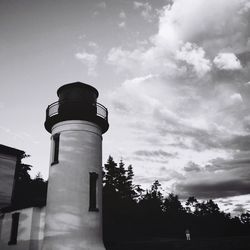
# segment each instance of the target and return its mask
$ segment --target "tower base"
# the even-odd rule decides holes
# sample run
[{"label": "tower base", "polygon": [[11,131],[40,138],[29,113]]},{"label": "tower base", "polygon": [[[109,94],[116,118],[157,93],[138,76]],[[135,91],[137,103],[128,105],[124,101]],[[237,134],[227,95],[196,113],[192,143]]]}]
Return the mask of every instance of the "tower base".
[{"label": "tower base", "polygon": [[[51,163],[49,176],[46,212],[44,241],[42,250],[105,250],[102,238],[102,132],[100,127],[94,123],[86,121],[73,120],[56,123],[53,127],[52,132]],[[55,154],[55,135],[57,139],[57,161],[52,160]],[[95,179],[90,178],[94,174]]]}]

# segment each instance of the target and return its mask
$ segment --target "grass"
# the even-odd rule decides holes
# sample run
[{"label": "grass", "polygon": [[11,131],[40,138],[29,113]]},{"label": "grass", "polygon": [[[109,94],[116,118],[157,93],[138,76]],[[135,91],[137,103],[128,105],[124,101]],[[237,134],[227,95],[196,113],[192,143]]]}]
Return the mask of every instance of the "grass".
[{"label": "grass", "polygon": [[107,246],[107,250],[250,250],[250,237],[243,236],[245,237],[235,237],[202,239],[193,239],[189,241],[177,239],[166,239],[162,238],[150,240],[119,243]]}]

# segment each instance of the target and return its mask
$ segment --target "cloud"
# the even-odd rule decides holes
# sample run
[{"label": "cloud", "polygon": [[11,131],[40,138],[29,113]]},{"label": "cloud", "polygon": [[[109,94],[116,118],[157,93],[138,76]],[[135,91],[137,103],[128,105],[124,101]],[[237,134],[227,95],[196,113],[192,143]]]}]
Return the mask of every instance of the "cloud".
[{"label": "cloud", "polygon": [[98,8],[105,9],[107,6],[106,2],[103,1],[103,2],[98,3],[97,6]]},{"label": "cloud", "polygon": [[205,58],[205,53],[204,49],[188,42],[189,43],[184,44],[176,53],[176,58],[177,60],[181,60],[187,63],[188,64],[193,66],[193,71],[200,77],[204,76],[205,74],[211,70],[211,65],[210,60]]},{"label": "cloud", "polygon": [[[176,0],[172,5],[168,5],[163,8],[159,17],[158,32],[150,38],[150,46],[145,46],[141,45],[136,49],[129,51],[121,47],[113,48],[109,51],[107,62],[122,69],[134,72],[135,67],[130,67],[127,65],[136,65],[136,69],[143,73],[147,72],[176,77],[181,75],[183,77],[195,72],[198,77],[202,77],[212,70],[212,64],[210,58],[214,58],[214,63],[218,68],[226,70],[235,70],[241,68],[241,64],[234,53],[223,53],[219,51],[228,47],[234,52],[233,46],[235,43],[235,35],[239,34],[238,40],[242,49],[244,50],[246,41],[245,34],[247,33],[247,29],[237,32],[243,21],[247,23],[243,16],[237,14],[237,18],[231,18],[240,8],[242,4],[235,0],[229,2],[224,0],[218,4],[215,0],[210,1],[198,0],[192,1]],[[134,9],[144,8],[147,4],[139,2],[134,2]],[[209,27],[217,27],[213,30]],[[213,10],[209,13],[207,9]],[[225,10],[229,11],[226,14]]]},{"label": "cloud", "polygon": [[185,180],[181,182],[175,182],[175,191],[183,196],[183,197],[194,196],[198,198],[203,198],[207,199],[212,198],[220,198],[237,196],[242,195],[250,194],[250,190],[249,186],[250,182],[250,171],[249,167],[250,161],[249,156],[247,159],[244,154],[239,154],[235,153],[230,159],[217,158],[212,160],[203,168],[194,162],[190,163],[184,168],[185,172]]},{"label": "cloud", "polygon": [[118,24],[119,28],[125,28],[126,24],[125,22],[121,22]]},{"label": "cloud", "polygon": [[126,19],[127,17],[126,13],[123,11],[122,10],[119,14],[119,17],[122,19]]},{"label": "cloud", "polygon": [[184,167],[184,171],[189,172],[200,172],[201,170],[200,166],[197,164],[193,162],[190,162],[187,164],[188,165]]},{"label": "cloud", "polygon": [[245,157],[243,158],[237,158],[229,159],[217,158],[210,161],[210,164],[205,166],[205,170],[210,172],[227,171],[236,170],[243,171],[247,170],[246,171],[248,170],[246,169],[250,163],[250,158],[245,158]]},{"label": "cloud", "polygon": [[240,204],[236,204],[234,210],[233,211],[239,214],[240,214],[244,213],[246,209],[245,210],[244,205]]},{"label": "cloud", "polygon": [[230,98],[233,104],[242,103],[243,101],[242,97],[240,93],[235,93],[231,95]]},{"label": "cloud", "polygon": [[[162,74],[166,71],[168,75],[178,75],[178,73],[184,75],[190,65],[199,77],[211,71],[211,59],[213,58],[215,67],[225,70],[233,70],[240,69],[242,66],[236,55],[247,49],[248,35],[250,26],[247,17],[239,12],[245,6],[243,1],[234,0],[230,1],[224,0],[220,1],[219,3],[215,0],[208,1],[204,0],[175,0],[172,5],[166,5],[160,13],[158,27],[158,32],[150,38],[151,47],[141,46],[131,51],[123,49],[122,47],[114,48],[110,50],[109,57],[114,57],[119,51],[119,56],[115,61],[108,60],[111,64],[126,68],[125,64],[119,63],[119,60],[138,65],[136,66],[145,72],[158,73]],[[148,7],[147,3],[138,2],[134,2],[134,8],[138,9]],[[180,65],[177,60],[181,60],[188,65]],[[230,49],[232,51],[227,53],[221,51]]]},{"label": "cloud", "polygon": [[89,47],[94,49],[95,50],[99,48],[98,44],[92,41],[89,41],[88,44]]},{"label": "cloud", "polygon": [[152,6],[147,2],[144,3],[135,1],[133,3],[135,9],[141,9],[141,14],[143,18],[149,22],[152,22],[152,16],[151,14],[152,10]]},{"label": "cloud", "polygon": [[[178,157],[165,159],[164,168],[175,169],[184,176],[182,182],[176,182],[176,190],[182,192],[187,195],[193,192],[200,196],[209,198],[209,191],[213,197],[224,197],[228,195],[236,195],[248,193],[249,175],[247,168],[248,157],[235,158],[236,153],[250,152],[249,136],[250,128],[250,121],[247,117],[250,111],[250,90],[249,86],[250,72],[249,46],[250,42],[249,9],[245,1],[231,0],[212,1],[200,0],[175,0],[172,4],[166,5],[160,12],[157,32],[146,39],[147,43],[136,43],[132,50],[122,46],[111,48],[107,56],[106,62],[125,78],[117,85],[110,98],[112,110],[117,117],[117,122],[132,142],[134,150],[127,149],[127,156],[136,159],[142,169],[152,158],[156,167],[161,168],[163,164],[158,160],[164,156],[152,156],[160,149],[164,152],[177,153]],[[143,2],[135,2],[133,7],[137,10],[143,10]],[[220,156],[225,161],[212,162]],[[232,184],[232,189],[225,190]],[[155,176],[154,172],[150,172],[151,176]]]},{"label": "cloud", "polygon": [[208,183],[210,182],[190,183],[184,182],[176,185],[176,192],[182,196],[180,197],[184,197],[186,198],[190,196],[194,196],[198,198],[208,199],[210,198],[214,199],[215,198],[228,197],[241,195],[250,193],[249,181],[235,180],[227,180],[229,181],[216,182]]},{"label": "cloud", "polygon": [[[250,61],[250,51],[245,51],[241,53],[239,53],[237,54],[237,58],[238,58],[242,66],[246,67],[249,63]],[[250,40],[249,38],[247,44],[248,42],[250,46]],[[247,47],[249,47],[248,45]]]},{"label": "cloud", "polygon": [[221,70],[238,70],[242,68],[241,64],[239,60],[236,56],[235,54],[231,53],[219,53],[214,59],[213,61],[217,68]]},{"label": "cloud", "polygon": [[96,67],[98,58],[97,55],[85,52],[84,50],[83,52],[79,52],[75,54],[75,57],[79,60],[87,67],[88,73],[89,75],[96,76]]},{"label": "cloud", "polygon": [[140,59],[141,55],[141,51],[139,50],[135,50],[131,52],[132,51],[125,50],[120,47],[115,47],[117,48],[112,48],[109,52],[106,60],[108,64],[115,65],[120,70],[127,70],[132,71],[137,63],[139,57]]},{"label": "cloud", "polygon": [[225,146],[232,149],[243,151],[250,151],[250,134],[246,134],[244,135],[238,135],[232,136],[232,138],[227,141],[226,140]]},{"label": "cloud", "polygon": [[166,152],[162,150],[155,150],[151,151],[147,150],[137,150],[139,151],[135,151],[134,154],[138,156],[150,157],[161,158],[174,158],[178,155],[176,153],[172,153]]},{"label": "cloud", "polygon": [[237,48],[246,48],[245,40],[245,36],[247,33],[249,24],[247,16],[240,13],[241,8],[245,5],[243,1],[234,0],[230,1],[224,0],[219,1],[213,0],[209,1],[203,0],[175,0],[172,5],[167,5],[162,12],[160,20],[159,31],[156,38],[160,44],[164,42],[173,46],[179,41],[196,43],[203,47],[204,49],[214,53],[215,50],[229,48],[233,50]]}]

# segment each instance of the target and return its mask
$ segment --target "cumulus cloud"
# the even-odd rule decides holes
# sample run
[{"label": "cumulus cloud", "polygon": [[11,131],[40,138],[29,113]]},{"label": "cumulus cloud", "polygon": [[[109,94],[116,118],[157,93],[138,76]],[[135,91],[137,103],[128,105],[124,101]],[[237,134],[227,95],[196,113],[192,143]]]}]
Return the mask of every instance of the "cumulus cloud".
[{"label": "cumulus cloud", "polygon": [[239,60],[236,56],[235,54],[231,53],[219,53],[214,59],[213,61],[217,68],[221,70],[238,70],[242,68],[241,64]]},{"label": "cumulus cloud", "polygon": [[[146,48],[142,46],[131,51],[120,48],[113,48],[109,54],[110,58],[114,52],[115,56],[119,52],[119,59],[127,60],[127,62],[135,64],[146,71],[150,70],[156,72],[170,72],[175,75],[179,73],[184,74],[188,67],[184,65],[180,65],[174,59],[181,60],[189,65],[193,66],[194,71],[199,73],[198,76],[202,76],[211,70],[211,65],[210,58],[214,58],[213,63],[217,68],[225,70],[232,70],[241,69],[242,66],[235,53],[241,52],[247,49],[247,40],[249,23],[247,17],[239,12],[246,4],[242,1],[235,0],[231,1],[223,0],[218,3],[216,0],[207,1],[203,0],[176,0],[170,5],[165,6],[161,12],[159,17],[158,32],[150,38],[151,46]],[[143,8],[149,4],[134,1],[134,8],[138,9]],[[233,51],[229,53],[222,53],[221,50],[229,50]],[[122,67],[117,57],[116,63]]]},{"label": "cumulus cloud", "polygon": [[88,73],[89,75],[96,76],[96,67],[98,58],[97,55],[85,52],[84,50],[83,52],[79,52],[75,54],[75,57],[79,60],[87,67]]},{"label": "cumulus cloud", "polygon": [[[188,71],[189,67],[192,66],[193,72],[196,72],[198,77],[204,76],[206,73],[211,71],[211,63],[209,57],[214,56],[214,63],[218,68],[227,70],[232,69],[241,69],[241,64],[234,53],[220,53],[214,50],[220,50],[231,46],[232,52],[237,39],[243,49],[246,40],[244,36],[248,30],[244,28],[239,34],[238,29],[244,18],[238,14],[232,20],[233,13],[237,13],[242,4],[235,0],[229,2],[224,0],[219,3],[214,0],[208,2],[203,0],[199,1],[195,0],[190,5],[190,1],[177,0],[171,5],[167,5],[161,12],[159,20],[158,32],[150,38],[151,46],[147,47],[140,46],[134,50],[126,50],[121,47],[111,49],[109,53],[107,62],[127,70],[129,65],[133,64],[137,65],[137,70],[139,69],[145,72],[158,73],[163,74],[167,71],[167,75],[185,75]],[[135,9],[144,8],[147,4],[139,2],[134,2]],[[181,66],[178,61],[187,63]],[[235,38],[236,33],[240,35]],[[210,27],[216,27],[212,30]]]},{"label": "cumulus cloud", "polygon": [[204,76],[205,74],[211,70],[211,65],[210,60],[205,58],[205,52],[203,48],[197,46],[197,45],[189,43],[187,43],[181,47],[176,53],[176,56],[177,60],[181,60],[187,63],[188,64],[193,66],[193,71],[200,77]]},{"label": "cumulus cloud", "polygon": [[209,1],[203,0],[177,0],[171,5],[166,6],[162,13],[160,20],[159,31],[156,37],[157,42],[171,44],[172,47],[176,46],[180,40],[184,42],[193,42],[214,53],[214,50],[228,48],[230,47],[234,49],[239,48],[245,48],[245,35],[247,32],[248,26],[248,22],[247,18],[239,13],[244,4],[243,1],[234,0],[230,1],[224,0],[219,1],[213,0]]},{"label": "cumulus cloud", "polygon": [[116,65],[117,68],[121,70],[127,70],[132,71],[137,63],[139,58],[141,57],[141,55],[142,51],[140,49],[132,51],[125,50],[120,47],[115,47],[110,50],[107,57],[107,63],[111,64],[112,65]]}]

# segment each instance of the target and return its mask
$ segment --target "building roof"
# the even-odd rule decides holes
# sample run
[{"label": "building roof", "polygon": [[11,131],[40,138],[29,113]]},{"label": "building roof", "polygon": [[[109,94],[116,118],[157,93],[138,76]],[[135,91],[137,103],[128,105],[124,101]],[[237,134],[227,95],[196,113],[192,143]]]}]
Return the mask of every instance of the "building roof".
[{"label": "building roof", "polygon": [[4,145],[0,144],[0,153],[2,153],[10,155],[19,156],[19,157],[23,155],[25,152],[21,150],[14,148]]},{"label": "building roof", "polygon": [[60,94],[60,93],[65,90],[67,89],[78,88],[83,88],[91,90],[94,94],[95,92],[95,94],[97,98],[99,94],[97,90],[97,89],[90,85],[85,83],[79,82],[75,82],[67,84],[66,84],[60,87],[57,91],[58,98]]}]

